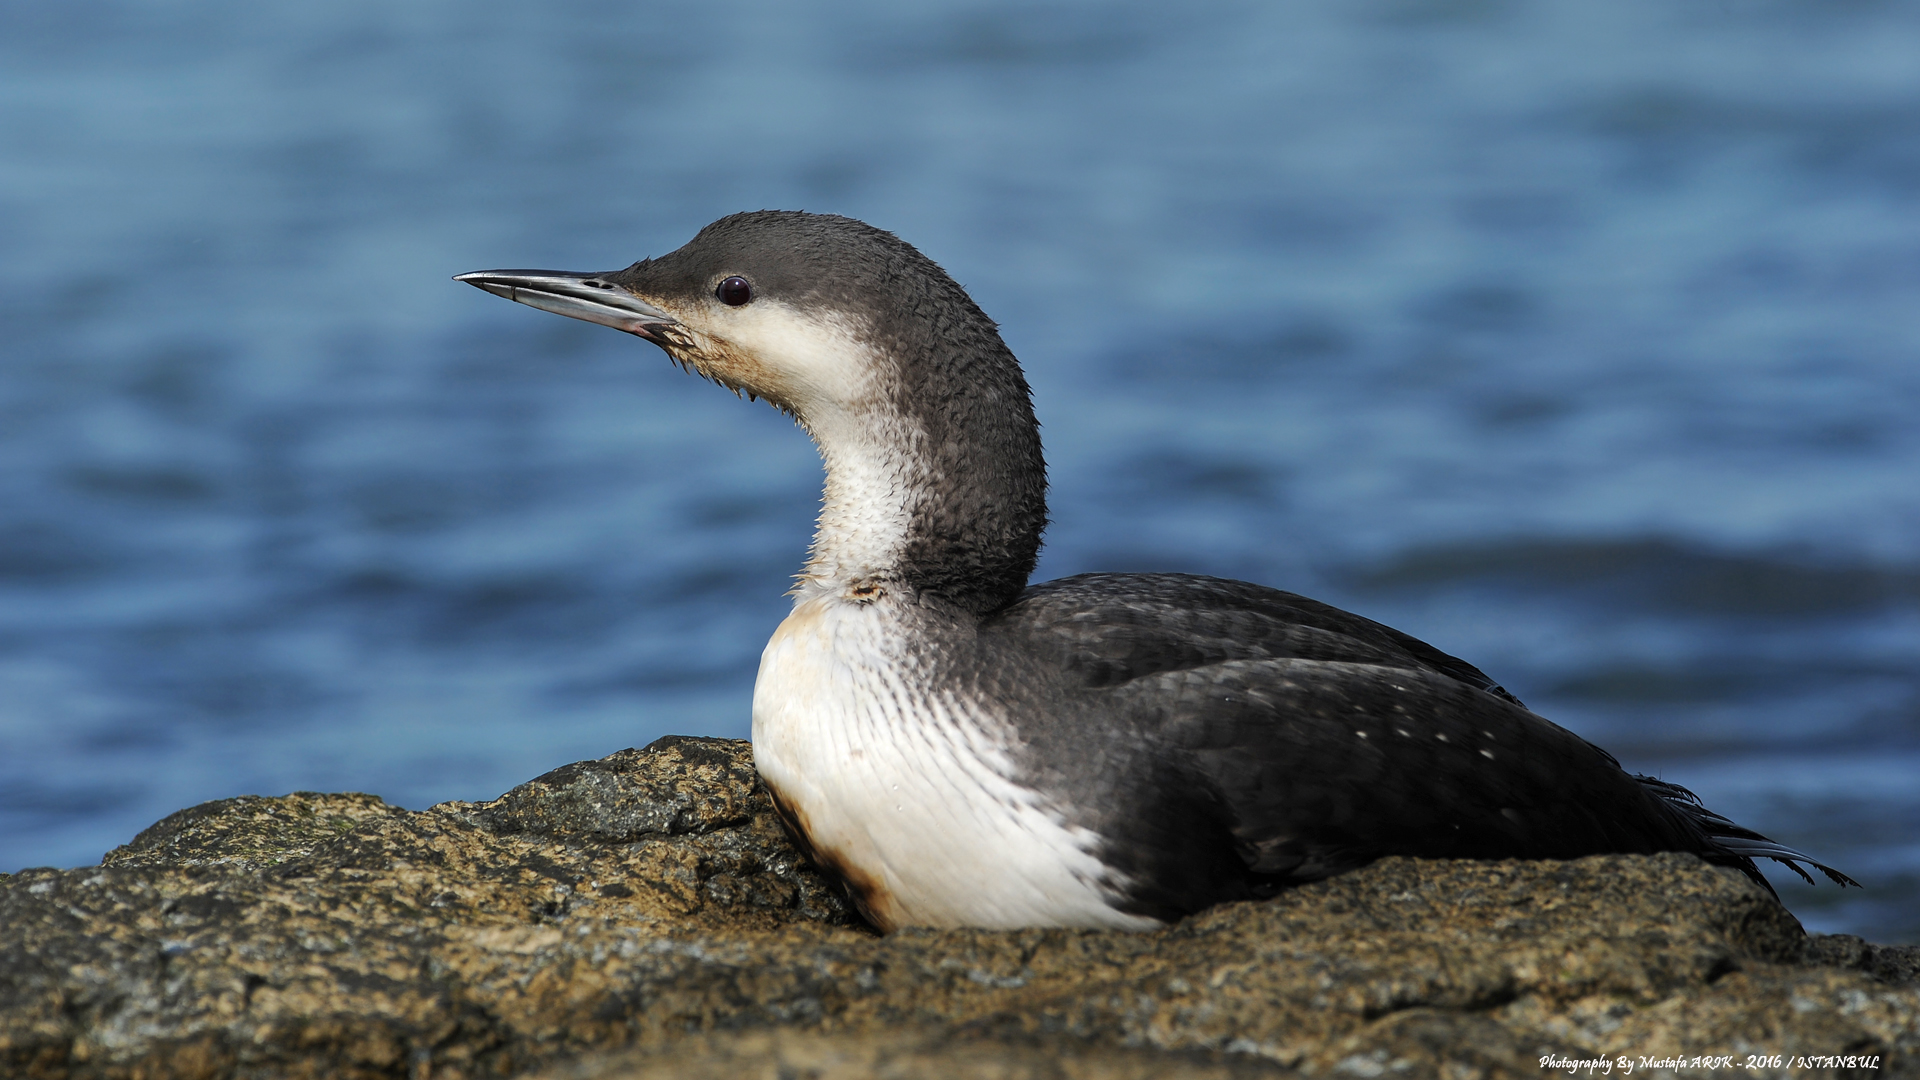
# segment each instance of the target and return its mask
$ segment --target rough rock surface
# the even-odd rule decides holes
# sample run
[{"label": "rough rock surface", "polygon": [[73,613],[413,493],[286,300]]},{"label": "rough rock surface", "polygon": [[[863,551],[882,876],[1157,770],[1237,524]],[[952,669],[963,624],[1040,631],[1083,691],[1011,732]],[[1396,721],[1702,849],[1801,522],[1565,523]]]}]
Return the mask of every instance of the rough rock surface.
[{"label": "rough rock surface", "polygon": [[555,1080],[673,1077],[986,1077],[1543,1076],[1540,1058],[1731,1056],[1742,1075],[1749,1053],[1784,1057],[1759,1075],[1824,1075],[1792,1055],[1877,1056],[1876,1077],[1920,1073],[1920,950],[1802,934],[1793,918],[1744,878],[1679,854],[1516,864],[1392,860],[1261,903],[1225,906],[1156,933],[909,931],[882,938],[866,930],[781,835],[741,741],[676,738],[553,771],[487,804],[450,803],[414,813],[356,794],[232,798],[173,814],[90,868],[0,874],[0,1078],[545,1077]]}]

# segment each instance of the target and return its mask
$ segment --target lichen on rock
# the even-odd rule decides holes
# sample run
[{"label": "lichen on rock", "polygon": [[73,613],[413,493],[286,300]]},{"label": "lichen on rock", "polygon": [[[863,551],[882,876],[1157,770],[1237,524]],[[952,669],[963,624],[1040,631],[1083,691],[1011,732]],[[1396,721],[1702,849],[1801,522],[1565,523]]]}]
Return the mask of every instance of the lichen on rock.
[{"label": "lichen on rock", "polygon": [[1870,1054],[1890,1076],[1920,1061],[1920,950],[1803,934],[1791,915],[1744,878],[1686,855],[1492,863],[1394,859],[1257,904],[1226,905],[1151,934],[1056,930],[870,932],[784,837],[741,741],[672,738],[547,773],[490,802],[407,811],[366,795],[246,796],[172,814],[88,869],[27,871],[0,879],[0,1076],[41,1078],[492,1077],[916,1076],[1005,1077],[1352,1075],[1540,1076],[1540,1055]]}]

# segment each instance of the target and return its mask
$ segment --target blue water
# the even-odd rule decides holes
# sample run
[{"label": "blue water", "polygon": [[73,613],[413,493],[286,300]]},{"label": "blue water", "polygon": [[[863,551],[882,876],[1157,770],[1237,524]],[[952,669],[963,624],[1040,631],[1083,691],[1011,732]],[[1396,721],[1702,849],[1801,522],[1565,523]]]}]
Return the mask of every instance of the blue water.
[{"label": "blue water", "polygon": [[912,240],[969,286],[1028,365],[1053,467],[1055,522],[1041,570],[1174,569],[1252,578],[1350,606],[1474,660],[1539,710],[1749,824],[1845,867],[1868,891],[1782,887],[1810,927],[1920,942],[1920,7],[1876,2],[1519,4],[1489,0],[1351,0],[1170,9],[1164,3],[532,5],[485,1],[0,5],[0,867],[85,864],[174,808],[239,793],[363,789],[409,806],[493,795],[548,768],[677,732],[744,735],[754,664],[804,550],[820,477],[810,445],[785,419],[682,375],[633,338],[504,303],[447,278],[494,265],[603,270],[676,247],[708,220],[743,208],[796,207],[861,216]]}]

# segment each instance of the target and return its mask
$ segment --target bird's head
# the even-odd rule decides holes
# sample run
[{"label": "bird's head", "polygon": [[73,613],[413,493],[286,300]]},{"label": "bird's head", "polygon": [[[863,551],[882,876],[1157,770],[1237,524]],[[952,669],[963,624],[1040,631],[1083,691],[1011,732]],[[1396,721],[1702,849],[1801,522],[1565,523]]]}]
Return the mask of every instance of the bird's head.
[{"label": "bird's head", "polygon": [[714,221],[679,250],[606,274],[502,269],[465,274],[457,279],[517,302],[626,331],[656,343],[682,366],[743,394],[765,399],[796,417],[815,438],[828,467],[827,491],[809,574],[830,580],[886,578],[983,612],[1011,600],[1027,579],[1045,522],[1045,468],[1027,382],[992,322],[938,265],[892,234],[846,217],[762,210]]},{"label": "bird's head", "polygon": [[531,270],[488,270],[461,275],[456,279],[529,306],[623,330],[653,342],[682,366],[739,393],[765,399],[812,425],[838,414],[865,412],[900,398],[926,382],[932,356],[982,348],[1012,361],[991,322],[939,266],[893,235],[851,218],[789,211],[762,211],[732,215],[710,224],[679,250],[611,272],[589,273]]}]

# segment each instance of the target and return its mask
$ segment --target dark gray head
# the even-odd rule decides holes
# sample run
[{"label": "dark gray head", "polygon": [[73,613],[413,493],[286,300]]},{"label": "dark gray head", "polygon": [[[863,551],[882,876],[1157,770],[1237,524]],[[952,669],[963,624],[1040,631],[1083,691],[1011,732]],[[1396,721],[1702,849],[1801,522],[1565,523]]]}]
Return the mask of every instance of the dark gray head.
[{"label": "dark gray head", "polygon": [[983,614],[1013,600],[1031,572],[1045,520],[1044,465],[1027,383],[993,323],[943,270],[897,236],[849,218],[788,211],[762,211],[729,216],[705,227],[685,247],[616,272],[486,271],[459,278],[512,300],[619,328],[656,342],[677,362],[731,389],[766,399],[796,416],[814,437],[828,466],[827,499],[806,580],[892,588]]}]

